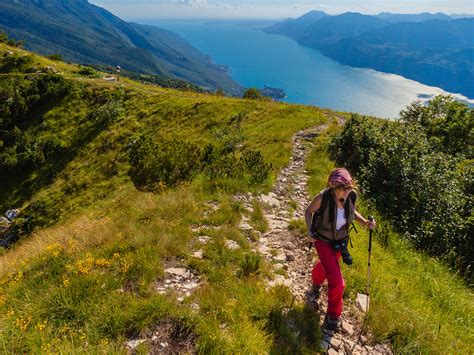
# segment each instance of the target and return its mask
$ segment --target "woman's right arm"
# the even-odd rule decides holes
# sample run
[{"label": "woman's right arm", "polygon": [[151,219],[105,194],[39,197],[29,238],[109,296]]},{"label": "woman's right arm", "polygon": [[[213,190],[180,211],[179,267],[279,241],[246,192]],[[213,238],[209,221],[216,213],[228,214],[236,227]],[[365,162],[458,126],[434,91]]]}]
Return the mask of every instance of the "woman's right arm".
[{"label": "woman's right arm", "polygon": [[316,212],[321,206],[322,198],[321,194],[318,194],[312,201],[308,206],[305,211],[305,220],[307,228],[308,236],[312,238],[311,231],[312,217],[315,211]]}]

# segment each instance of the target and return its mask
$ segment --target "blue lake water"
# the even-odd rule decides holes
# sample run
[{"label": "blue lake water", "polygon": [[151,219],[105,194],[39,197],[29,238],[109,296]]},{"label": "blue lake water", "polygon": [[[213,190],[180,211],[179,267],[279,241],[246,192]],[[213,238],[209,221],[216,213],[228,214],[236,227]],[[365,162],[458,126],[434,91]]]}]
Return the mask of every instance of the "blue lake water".
[{"label": "blue lake water", "polygon": [[[175,32],[202,52],[212,57],[214,63],[229,67],[229,75],[236,81],[245,87],[254,87],[263,88],[264,85],[284,89],[288,95],[284,101],[318,106],[341,111],[347,111],[387,118],[396,118],[401,110],[416,99],[425,100],[437,94],[446,93],[441,89],[424,85],[397,75],[378,72],[374,70],[348,67],[324,56],[317,50],[303,46],[284,36],[268,34],[261,30],[262,26],[256,23],[213,21],[152,21],[148,20],[139,22],[155,25]],[[474,100],[468,100],[461,95],[457,96],[472,105]]]}]

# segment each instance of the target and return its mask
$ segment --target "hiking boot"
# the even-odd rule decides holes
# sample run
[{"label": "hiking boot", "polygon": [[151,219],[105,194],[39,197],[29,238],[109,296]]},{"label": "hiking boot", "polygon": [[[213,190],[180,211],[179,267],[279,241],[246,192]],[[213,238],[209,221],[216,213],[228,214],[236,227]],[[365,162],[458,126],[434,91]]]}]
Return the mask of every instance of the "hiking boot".
[{"label": "hiking boot", "polygon": [[307,291],[306,292],[306,303],[311,307],[317,310],[319,307],[318,300],[320,295],[321,287],[320,285],[315,285],[313,284],[311,289]]},{"label": "hiking boot", "polygon": [[333,319],[333,318],[326,314],[323,324],[321,327],[323,331],[328,332],[328,331],[335,332],[340,332],[342,327],[342,322],[340,318]]}]

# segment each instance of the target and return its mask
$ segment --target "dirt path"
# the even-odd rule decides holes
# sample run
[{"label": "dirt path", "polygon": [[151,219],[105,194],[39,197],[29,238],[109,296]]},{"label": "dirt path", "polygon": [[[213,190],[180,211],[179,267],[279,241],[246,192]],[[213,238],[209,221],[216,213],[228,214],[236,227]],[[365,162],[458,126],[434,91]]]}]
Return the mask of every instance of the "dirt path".
[{"label": "dirt path", "polygon": [[[293,144],[292,157],[288,166],[281,171],[271,192],[267,195],[262,195],[258,198],[265,206],[265,216],[269,223],[269,230],[261,236],[254,246],[256,250],[274,265],[275,275],[274,279],[269,281],[269,285],[283,284],[289,287],[298,302],[305,302],[305,294],[311,285],[311,270],[317,258],[314,248],[310,251],[306,239],[288,230],[289,222],[294,219],[304,219],[304,211],[311,199],[307,192],[307,182],[309,177],[304,166],[306,157],[311,150],[314,138],[328,127],[324,125],[298,132],[293,138]],[[356,306],[345,299],[342,318],[343,322],[343,329],[341,333],[323,333],[324,337],[321,346],[330,354],[392,354],[387,345],[370,343],[370,334],[363,334],[359,340],[359,335],[362,325],[360,320],[364,316]],[[321,321],[324,317],[327,306],[327,290],[324,286],[319,304]],[[246,208],[251,209],[250,196],[235,196],[245,204]],[[242,229],[251,229],[245,216],[241,224]],[[286,277],[280,274],[281,269],[285,270]]]}]

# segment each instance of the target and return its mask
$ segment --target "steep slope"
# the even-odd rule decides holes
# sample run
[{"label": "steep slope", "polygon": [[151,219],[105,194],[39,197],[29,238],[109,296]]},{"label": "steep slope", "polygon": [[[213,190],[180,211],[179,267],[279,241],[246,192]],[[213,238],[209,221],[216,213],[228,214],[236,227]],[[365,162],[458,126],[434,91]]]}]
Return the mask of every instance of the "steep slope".
[{"label": "steep slope", "polygon": [[225,72],[211,63],[210,59],[192,47],[177,35],[161,29],[126,22],[103,9],[91,4],[86,0],[72,1],[47,0],[41,1],[22,0],[0,2],[0,28],[17,39],[26,39],[26,47],[43,54],[60,53],[67,60],[87,64],[119,65],[125,69],[132,71],[186,80],[209,90],[214,90],[219,87],[232,94],[240,95],[242,88],[228,77]]}]

